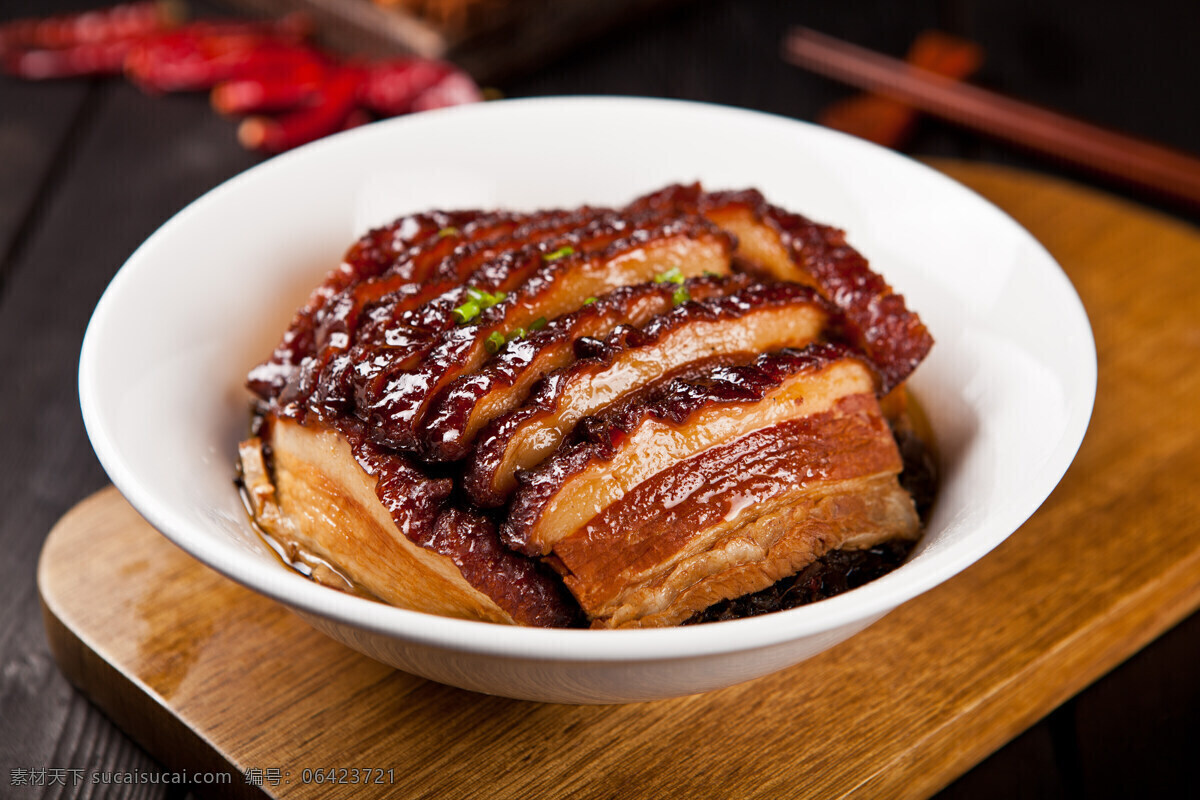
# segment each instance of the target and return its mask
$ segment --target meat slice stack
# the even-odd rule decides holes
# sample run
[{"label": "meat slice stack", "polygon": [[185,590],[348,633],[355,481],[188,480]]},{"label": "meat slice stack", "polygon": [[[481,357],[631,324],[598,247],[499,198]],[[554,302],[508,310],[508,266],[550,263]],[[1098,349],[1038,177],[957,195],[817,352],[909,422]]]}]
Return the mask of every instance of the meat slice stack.
[{"label": "meat slice stack", "polygon": [[241,446],[242,476],[252,514],[292,561],[307,563],[315,577],[402,607],[451,616],[523,625],[617,627],[679,625],[722,603],[763,591],[835,554],[916,540],[920,525],[912,499],[897,480],[903,465],[891,428],[911,428],[903,413],[903,383],[933,343],[919,319],[837,231],[770,205],[755,191],[708,193],[696,185],[668,187],[619,209],[589,208],[533,213],[435,212],[409,217],[364,236],[297,315],[270,359],[251,373],[249,385],[257,396],[254,436]]}]

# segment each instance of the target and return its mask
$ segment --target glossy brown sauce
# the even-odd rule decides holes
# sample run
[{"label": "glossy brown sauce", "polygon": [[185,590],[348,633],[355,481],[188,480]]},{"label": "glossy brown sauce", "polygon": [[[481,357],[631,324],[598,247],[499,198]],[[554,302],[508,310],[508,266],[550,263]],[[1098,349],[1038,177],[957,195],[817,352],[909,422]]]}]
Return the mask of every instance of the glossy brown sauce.
[{"label": "glossy brown sauce", "polygon": [[245,509],[254,529],[263,542],[282,564],[318,584],[339,591],[372,600],[378,601],[377,597],[366,588],[355,582],[341,571],[338,566],[305,548],[300,543],[274,536],[257,523],[253,510],[253,504],[249,498],[243,481],[239,478],[235,482]]}]

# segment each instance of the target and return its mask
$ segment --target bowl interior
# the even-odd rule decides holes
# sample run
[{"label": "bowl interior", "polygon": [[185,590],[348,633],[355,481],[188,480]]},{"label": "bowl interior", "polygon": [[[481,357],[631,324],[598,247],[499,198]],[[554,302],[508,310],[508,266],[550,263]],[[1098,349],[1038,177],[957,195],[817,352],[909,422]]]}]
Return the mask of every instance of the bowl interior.
[{"label": "bowl interior", "polygon": [[[1008,217],[968,190],[916,162],[845,136],[798,122],[740,110],[669,101],[577,98],[502,102],[446,110],[367,126],[269,161],[209,193],[172,219],[131,257],[102,298],[86,335],[79,376],[85,423],[98,455],[114,483],[148,520],[194,556],[241,582],[310,613],[401,637],[471,649],[561,658],[561,636],[572,638],[572,658],[634,658],[658,652],[725,650],[805,635],[883,611],[949,577],[997,545],[1039,506],[1069,465],[1086,429],[1095,388],[1095,353],[1087,319],[1071,285],[1044,249]],[[909,564],[866,587],[811,607],[723,625],[728,634],[716,638],[699,629],[605,633],[532,631],[432,618],[339,595],[291,573],[264,547],[248,521],[233,483],[235,447],[249,422],[245,372],[268,355],[295,310],[361,231],[408,211],[458,207],[526,208],[621,203],[668,183],[697,180],[712,188],[757,187],[774,203],[847,230],[851,241],[922,316],[938,343],[911,383],[933,423],[945,475],[927,534]]]}]

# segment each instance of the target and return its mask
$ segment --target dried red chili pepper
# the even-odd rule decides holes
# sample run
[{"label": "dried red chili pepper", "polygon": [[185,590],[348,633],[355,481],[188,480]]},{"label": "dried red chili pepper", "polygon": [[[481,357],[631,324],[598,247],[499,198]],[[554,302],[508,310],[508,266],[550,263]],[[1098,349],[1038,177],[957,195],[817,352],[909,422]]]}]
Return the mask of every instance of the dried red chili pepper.
[{"label": "dried red chili pepper", "polygon": [[271,153],[277,153],[309,142],[342,129],[356,109],[358,86],[362,79],[362,71],[353,67],[340,70],[325,84],[314,105],[276,117],[254,115],[243,120],[238,129],[238,139],[246,148]]},{"label": "dried red chili pepper", "polygon": [[293,64],[277,61],[265,66],[260,63],[256,69],[244,64],[242,70],[250,73],[223,82],[214,87],[210,99],[213,106],[218,112],[229,115],[260,114],[287,110],[309,104],[316,99],[323,85],[338,68],[320,52],[309,50],[309,58],[298,58]]},{"label": "dried red chili pepper", "polygon": [[221,81],[287,71],[324,58],[302,42],[308,31],[307,17],[290,15],[279,22],[222,23],[200,22],[187,25],[174,31],[142,40],[128,54],[125,66],[127,75],[138,86],[149,92],[164,92],[209,89]]},{"label": "dried red chili pepper", "polygon": [[7,52],[0,56],[0,65],[5,73],[32,80],[104,75],[119,75],[122,71],[125,58],[137,41],[133,39],[87,43],[59,49],[41,49]]},{"label": "dried red chili pepper", "polygon": [[319,95],[326,77],[325,70],[303,77],[293,72],[282,76],[240,78],[222,82],[213,88],[210,100],[214,109],[225,115],[237,115],[260,114],[284,111],[311,104]]},{"label": "dried red chili pepper", "polygon": [[178,24],[183,19],[183,9],[180,3],[169,0],[156,0],[148,2],[134,2],[117,5],[109,8],[41,18],[19,19],[0,25],[0,51],[71,48],[80,45],[131,39],[168,29]]},{"label": "dried red chili pepper", "polygon": [[414,101],[424,92],[458,71],[456,67],[446,62],[412,57],[402,57],[372,64],[368,69],[360,91],[360,101],[367,107],[384,116],[396,116],[411,111]]},{"label": "dried red chili pepper", "polygon": [[[33,79],[112,74],[124,70],[131,81],[150,93],[212,89],[211,103],[225,114],[255,114],[242,122],[237,135],[246,147],[274,153],[371,120],[370,110],[384,117],[481,100],[480,91],[470,77],[449,63],[412,57],[394,59],[370,65],[340,64],[304,43],[313,26],[303,12],[269,22],[205,21],[174,28],[179,18],[177,0],[127,3],[104,10],[0,25],[0,68]],[[288,112],[277,118],[263,116],[263,112]]]}]

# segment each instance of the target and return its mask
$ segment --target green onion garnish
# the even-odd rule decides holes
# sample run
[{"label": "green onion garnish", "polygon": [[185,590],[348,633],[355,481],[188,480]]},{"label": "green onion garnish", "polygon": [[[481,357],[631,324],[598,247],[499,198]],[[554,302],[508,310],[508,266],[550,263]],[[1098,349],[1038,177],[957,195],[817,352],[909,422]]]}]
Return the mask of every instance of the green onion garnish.
[{"label": "green onion garnish", "polygon": [[492,293],[473,287],[467,287],[468,300],[462,305],[453,310],[457,320],[461,324],[471,321],[484,310],[491,307],[504,300],[507,296],[507,292],[499,291]]},{"label": "green onion garnish", "polygon": [[453,312],[458,323],[463,324],[469,322],[479,316],[481,309],[478,303],[473,300],[469,300],[460,306],[453,309]]},{"label": "green onion garnish", "polygon": [[590,305],[596,302],[598,298],[594,296],[590,296],[586,298],[583,304],[584,306]]},{"label": "green onion garnish", "polygon": [[683,274],[678,266],[674,266],[666,271],[654,277],[654,282],[660,284],[669,282],[679,284],[683,282],[684,278]]},{"label": "green onion garnish", "polygon": [[501,333],[497,331],[489,335],[485,342],[485,346],[489,353],[496,354],[505,346],[506,342],[505,336]]},{"label": "green onion garnish", "polygon": [[680,285],[673,293],[672,298],[674,306],[677,306],[687,302],[691,299],[690,294],[686,286]]},{"label": "green onion garnish", "polygon": [[450,236],[458,235],[460,231],[457,227],[449,226],[440,229],[437,234],[438,239],[444,238]]},{"label": "green onion garnish", "polygon": [[721,277],[721,274],[715,271],[707,269],[703,271],[703,276],[712,278]]},{"label": "green onion garnish", "polygon": [[497,304],[507,297],[507,293],[502,291],[498,291],[494,293],[487,292],[474,287],[467,287],[467,293],[469,298],[480,306],[481,309],[485,309]]},{"label": "green onion garnish", "polygon": [[525,337],[527,333],[526,328],[518,327],[511,331],[506,338],[506,342],[511,342],[519,340]]},{"label": "green onion garnish", "polygon": [[543,255],[543,259],[548,262],[552,261],[574,254],[576,250],[570,245],[564,246],[552,252]]},{"label": "green onion garnish", "polygon": [[529,329],[532,331],[536,331],[546,327],[547,323],[547,319],[543,316],[535,320],[530,324]]}]

